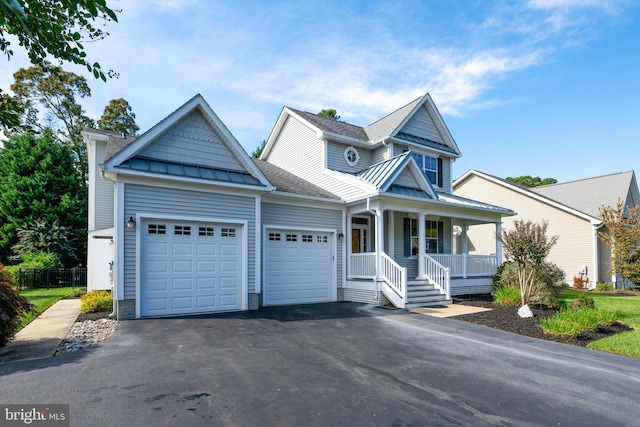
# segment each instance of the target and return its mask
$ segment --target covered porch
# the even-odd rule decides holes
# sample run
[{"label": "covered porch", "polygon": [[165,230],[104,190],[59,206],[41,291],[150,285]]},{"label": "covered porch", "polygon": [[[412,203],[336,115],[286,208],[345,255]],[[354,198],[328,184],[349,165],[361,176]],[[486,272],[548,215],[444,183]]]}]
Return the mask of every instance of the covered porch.
[{"label": "covered porch", "polygon": [[494,253],[483,255],[469,255],[469,244],[466,231],[470,225],[493,223],[497,234],[501,233],[501,215],[489,212],[482,215],[470,212],[466,209],[453,209],[449,206],[428,206],[424,203],[394,199],[374,202],[368,199],[365,207],[355,205],[349,209],[346,216],[347,234],[345,299],[355,296],[361,298],[365,294],[382,304],[385,299],[397,307],[409,307],[448,304],[454,294],[490,292],[493,277],[502,259],[502,248],[500,242],[496,240]]}]

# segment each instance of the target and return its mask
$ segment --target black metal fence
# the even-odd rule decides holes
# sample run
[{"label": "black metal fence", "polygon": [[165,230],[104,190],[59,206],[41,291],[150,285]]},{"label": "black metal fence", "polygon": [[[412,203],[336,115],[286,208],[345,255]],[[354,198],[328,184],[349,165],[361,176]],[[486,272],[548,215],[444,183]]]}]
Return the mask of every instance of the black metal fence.
[{"label": "black metal fence", "polygon": [[54,269],[21,269],[18,279],[18,285],[20,290],[48,288],[73,287],[87,287],[87,268],[76,268],[68,269],[56,268]]}]

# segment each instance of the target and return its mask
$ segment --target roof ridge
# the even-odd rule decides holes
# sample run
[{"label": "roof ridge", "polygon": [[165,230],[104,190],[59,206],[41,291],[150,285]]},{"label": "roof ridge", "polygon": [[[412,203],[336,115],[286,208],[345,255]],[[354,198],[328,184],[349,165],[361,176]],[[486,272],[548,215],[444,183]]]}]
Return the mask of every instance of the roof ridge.
[{"label": "roof ridge", "polygon": [[596,176],[581,178],[563,182],[558,182],[554,184],[550,184],[536,187],[531,188],[545,188],[562,185],[597,179],[599,179],[616,175],[622,175],[631,173],[635,172],[632,170],[627,171],[623,171],[610,173]]},{"label": "roof ridge", "polygon": [[354,127],[361,129],[364,129],[364,127],[344,121],[340,120],[333,119],[321,116],[317,114],[306,111],[286,106],[285,107],[297,113],[301,113],[313,115],[321,120],[328,121],[326,122],[331,123],[335,122]]}]

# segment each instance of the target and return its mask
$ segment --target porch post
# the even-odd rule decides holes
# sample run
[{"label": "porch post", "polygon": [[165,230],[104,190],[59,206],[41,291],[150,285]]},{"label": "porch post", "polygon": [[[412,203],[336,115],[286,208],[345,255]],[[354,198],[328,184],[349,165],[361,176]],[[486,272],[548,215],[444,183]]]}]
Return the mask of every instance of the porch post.
[{"label": "porch post", "polygon": [[465,278],[467,277],[468,251],[468,239],[467,235],[468,227],[465,223],[462,227],[461,242],[462,246],[463,266],[462,277]]},{"label": "porch post", "polygon": [[352,278],[352,222],[351,215],[346,214],[346,231],[347,235],[345,236],[346,242],[347,263],[346,269],[347,267],[347,278]]},{"label": "porch post", "polygon": [[376,242],[375,248],[376,252],[376,264],[377,262],[376,271],[376,275],[379,275],[383,261],[382,260],[382,255],[384,251],[384,210],[379,208],[376,212],[376,228],[375,232],[376,234],[375,238]]},{"label": "porch post", "polygon": [[[502,243],[500,239],[496,238],[496,255],[497,261],[496,259],[497,265],[495,266],[499,266],[502,265],[503,253]],[[501,221],[495,223],[496,231],[496,236],[501,236],[502,234],[502,225]]]},{"label": "porch post", "polygon": [[426,248],[425,223],[425,214],[421,212],[418,215],[418,278],[423,279],[426,275],[426,268],[425,264]]}]

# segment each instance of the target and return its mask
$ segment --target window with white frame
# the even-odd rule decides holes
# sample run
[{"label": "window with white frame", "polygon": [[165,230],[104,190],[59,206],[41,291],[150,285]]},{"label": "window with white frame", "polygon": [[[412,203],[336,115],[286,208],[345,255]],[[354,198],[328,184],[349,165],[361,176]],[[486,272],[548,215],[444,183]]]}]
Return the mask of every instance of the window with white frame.
[{"label": "window with white frame", "polygon": [[438,185],[438,159],[433,157],[417,153],[413,153],[414,158],[426,177],[428,178],[432,185]]},{"label": "window with white frame", "polygon": [[[443,238],[442,233],[443,223],[438,221],[426,220],[425,223],[425,253],[441,253],[442,251]],[[404,253],[405,257],[413,257],[418,255],[419,242],[418,221],[417,219],[409,218],[404,218]]]}]

